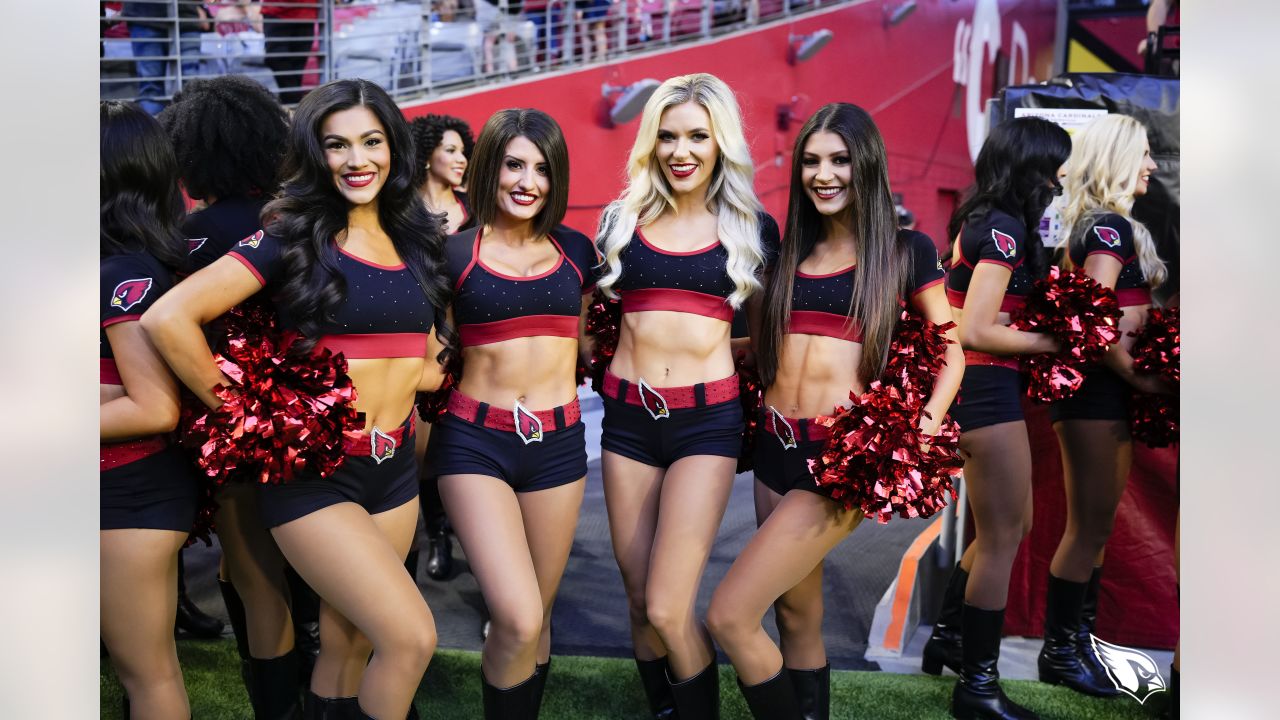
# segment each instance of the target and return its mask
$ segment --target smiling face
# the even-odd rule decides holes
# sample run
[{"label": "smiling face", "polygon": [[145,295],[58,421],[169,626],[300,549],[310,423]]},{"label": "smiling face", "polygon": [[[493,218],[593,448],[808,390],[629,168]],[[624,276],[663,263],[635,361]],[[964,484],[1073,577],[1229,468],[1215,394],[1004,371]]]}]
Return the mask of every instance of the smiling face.
[{"label": "smiling face", "polygon": [[391,164],[391,151],[383,125],[368,107],[356,106],[343,110],[333,112],[324,119],[320,131],[321,141],[327,163],[338,191],[352,206],[362,206],[375,201],[386,180]]},{"label": "smiling face", "polygon": [[1137,179],[1135,186],[1134,195],[1139,196],[1144,195],[1148,192],[1150,179],[1153,172],[1157,169],[1157,165],[1151,156],[1149,141],[1144,138],[1143,143],[1144,151]]},{"label": "smiling face", "polygon": [[533,142],[522,136],[517,136],[507,144],[498,178],[497,206],[500,214],[517,221],[532,221],[546,204],[546,196],[550,189],[550,171],[543,154]]},{"label": "smiling face", "polygon": [[720,153],[719,147],[712,132],[710,115],[700,104],[691,101],[667,108],[663,113],[659,125],[655,155],[661,171],[675,194],[682,194],[705,190],[712,178]]},{"label": "smiling face", "polygon": [[462,182],[468,163],[467,159],[464,153],[464,145],[459,133],[453,130],[448,130],[443,133],[440,143],[431,154],[428,163],[428,173],[441,183],[453,187],[459,186]]},{"label": "smiling face", "polygon": [[837,134],[827,131],[816,131],[808,138],[803,148],[801,178],[804,191],[821,215],[834,216],[848,209],[853,201],[851,188],[852,170],[850,153],[843,139]]}]

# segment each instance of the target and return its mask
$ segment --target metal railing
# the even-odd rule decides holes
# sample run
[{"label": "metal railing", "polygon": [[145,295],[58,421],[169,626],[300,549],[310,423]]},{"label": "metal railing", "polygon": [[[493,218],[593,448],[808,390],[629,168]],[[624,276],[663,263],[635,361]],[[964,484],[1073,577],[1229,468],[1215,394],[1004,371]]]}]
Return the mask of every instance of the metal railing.
[{"label": "metal railing", "polygon": [[[100,2],[101,98],[135,100],[156,112],[191,78],[236,73],[250,75],[291,104],[312,87],[335,78],[362,77],[379,83],[399,101],[410,101],[446,92],[595,63],[616,61],[642,52],[700,41],[777,19],[843,3],[850,0],[523,0],[443,0],[318,0],[249,2],[245,0],[140,0],[136,2]],[[278,11],[293,11],[293,15],[278,17]]]}]

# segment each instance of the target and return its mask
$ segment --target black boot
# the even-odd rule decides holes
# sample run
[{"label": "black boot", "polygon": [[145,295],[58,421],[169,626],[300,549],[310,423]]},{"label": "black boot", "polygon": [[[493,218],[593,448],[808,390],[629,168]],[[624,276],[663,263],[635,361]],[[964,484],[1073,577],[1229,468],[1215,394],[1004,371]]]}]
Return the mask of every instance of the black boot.
[{"label": "black boot", "polygon": [[1077,644],[1077,636],[1081,615],[1081,608],[1088,584],[1067,581],[1049,574],[1047,593],[1044,640],[1038,659],[1039,679],[1045,683],[1065,686],[1078,692],[1099,697],[1113,697],[1121,694],[1111,682],[1099,683],[1082,659],[1081,649]]},{"label": "black boot", "polygon": [[670,666],[666,670],[677,716],[682,720],[719,720],[719,679],[718,666],[713,659],[712,663],[691,678],[678,682],[672,681],[670,677]]},{"label": "black boot", "polygon": [[482,672],[483,694],[483,717],[487,720],[529,720],[535,717],[536,711],[532,703],[538,684],[538,675],[535,669],[535,673],[525,680],[509,688],[500,689],[488,683]]},{"label": "black boot", "polygon": [[1093,647],[1091,636],[1095,634],[1097,611],[1102,567],[1098,566],[1093,569],[1085,594],[1081,610],[1081,619],[1076,637],[1077,646],[1083,663],[1093,677],[1096,684],[1109,685],[1110,681],[1105,668],[1099,659]]},{"label": "black boot", "polygon": [[298,683],[303,688],[309,688],[310,678],[320,650],[319,625],[319,597],[291,566],[286,566],[285,574],[290,594],[290,608],[294,634],[294,645],[300,657]]},{"label": "black boot", "polygon": [[194,637],[205,639],[215,639],[221,636],[224,625],[220,619],[207,615],[189,598],[185,586],[185,575],[183,557],[183,552],[178,553],[178,588],[177,609],[175,623],[176,628],[186,632]]},{"label": "black boot", "polygon": [[453,574],[452,543],[446,520],[442,511],[438,518],[428,521],[428,543],[426,570],[428,576],[432,579],[438,581],[448,580]]},{"label": "black boot", "polygon": [[673,720],[677,717],[670,685],[667,678],[668,662],[666,656],[653,660],[645,660],[635,659],[642,686],[648,701],[650,710],[655,720]]},{"label": "black boot", "polygon": [[532,713],[531,718],[536,719],[539,713],[552,659],[549,657],[546,663],[540,663],[535,665],[535,686],[532,699]]},{"label": "black boot", "polygon": [[942,607],[922,654],[922,671],[932,675],[940,675],[944,666],[959,674],[962,660],[961,647],[961,626],[965,592],[969,574],[957,562],[944,591]]},{"label": "black boot", "polygon": [[250,699],[254,712],[255,720],[298,720],[301,716],[297,683],[299,658],[296,650],[292,650],[278,658],[266,659],[250,658],[251,672]]},{"label": "black boot", "polygon": [[1179,720],[1180,691],[1179,670],[1171,666],[1170,669],[1170,678],[1168,688],[1168,696],[1166,704],[1164,708],[1159,716],[1160,720]]},{"label": "black boot", "polygon": [[251,668],[247,634],[247,625],[243,603],[233,584],[229,581],[218,578],[218,584],[230,621],[237,647],[237,651],[240,658],[240,674],[247,692],[251,686]]},{"label": "black boot", "polygon": [[790,673],[783,667],[771,678],[762,683],[745,687],[739,677],[738,684],[754,720],[803,720],[800,707]]},{"label": "black boot", "polygon": [[788,669],[804,720],[829,720],[830,710],[830,662],[823,667],[815,670],[800,670]]},{"label": "black boot", "polygon": [[414,548],[407,555],[404,565],[411,578],[417,584],[417,571],[419,563],[420,553],[418,549]]},{"label": "black boot", "polygon": [[994,719],[999,720],[1040,720],[1038,715],[1008,699],[1000,688],[998,666],[1004,610],[985,610],[964,604],[962,620],[962,652],[963,658],[960,677],[954,688],[951,705],[952,716],[958,720]]},{"label": "black boot", "polygon": [[320,697],[308,689],[306,692],[303,710],[303,720],[344,720],[344,718],[352,717],[352,708],[358,709],[357,698],[353,697],[333,698]]}]

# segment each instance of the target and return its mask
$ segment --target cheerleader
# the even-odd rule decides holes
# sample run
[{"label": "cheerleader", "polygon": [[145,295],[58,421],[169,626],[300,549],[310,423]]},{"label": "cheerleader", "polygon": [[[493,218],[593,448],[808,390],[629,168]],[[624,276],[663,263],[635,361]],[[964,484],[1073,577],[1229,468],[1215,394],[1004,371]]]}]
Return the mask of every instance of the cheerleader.
[{"label": "cheerleader", "polygon": [[1155,166],[1144,126],[1131,116],[1113,114],[1097,120],[1073,137],[1072,159],[1065,182],[1066,205],[1063,214],[1064,266],[1081,269],[1104,286],[1115,289],[1122,311],[1119,342],[1111,346],[1101,365],[1085,369],[1085,381],[1071,398],[1053,403],[1048,410],[1061,448],[1067,504],[1067,526],[1050,566],[1047,592],[1044,644],[1038,659],[1040,680],[1097,696],[1120,695],[1092,650],[1090,636],[1094,628],[1103,555],[1131,466],[1132,444],[1129,432],[1129,395],[1134,390],[1149,393],[1168,392],[1164,382],[1154,376],[1135,373],[1129,350],[1135,339],[1128,334],[1142,327],[1152,304],[1151,289],[1162,284],[1168,274],[1147,228],[1131,216],[1134,199],[1146,193]]},{"label": "cheerleader", "polygon": [[451,309],[462,347],[462,376],[434,432],[434,463],[444,504],[484,598],[492,621],[481,659],[484,717],[491,720],[536,718],[550,665],[550,623],[553,602],[567,562],[584,493],[587,457],[575,376],[597,260],[590,238],[560,225],[568,203],[569,159],[561,129],[551,117],[539,110],[509,109],[496,112],[482,128],[475,151],[470,184],[477,226],[448,238],[448,272],[455,294]]},{"label": "cheerleader", "polygon": [[757,275],[763,263],[762,246],[777,246],[777,226],[763,210],[752,189],[753,165],[743,133],[738,104],[731,90],[714,75],[694,74],[668,79],[648,100],[628,162],[629,184],[621,197],[605,208],[596,241],[605,259],[600,287],[608,297],[621,297],[622,320],[617,350],[603,381],[602,471],[613,547],[628,598],[635,658],[652,711],[658,717],[710,718],[718,716],[718,676],[712,639],[694,615],[698,586],[729,497],[744,426],[730,341],[732,315],[761,285]]},{"label": "cheerleader", "polygon": [[[835,102],[820,109],[798,133],[793,158],[788,222],[781,249],[766,275],[756,359],[765,391],[765,413],[759,422],[755,444],[755,500],[759,530],[738,557],[713,596],[707,619],[712,632],[735,666],[743,693],[755,718],[823,720],[829,716],[829,666],[822,638],[822,559],[859,524],[864,514],[859,509],[845,510],[817,485],[807,463],[826,445],[827,429],[814,422],[883,374],[892,334],[904,300],[929,321],[940,325],[952,320],[942,285],[943,273],[933,241],[920,232],[899,230],[889,185],[884,141],[870,116],[861,107]],[[924,433],[936,436],[964,373],[963,354],[958,344],[951,345],[918,424]],[[775,611],[782,647],[776,646],[760,624],[770,605]]]},{"label": "cheerleader", "polygon": [[190,534],[197,506],[197,479],[187,458],[166,439],[179,420],[178,384],[137,321],[170,287],[183,259],[181,222],[184,206],[178,183],[178,167],[168,140],[157,121],[135,105],[110,100],[100,104],[100,441],[100,633],[125,692],[125,718],[130,717],[130,705],[139,717],[185,718],[191,714],[173,639],[177,596],[178,553]]},{"label": "cheerleader", "polygon": [[[182,224],[188,252],[185,270],[189,274],[204,268],[261,227],[261,211],[279,186],[277,176],[287,140],[288,114],[262,85],[246,77],[234,75],[190,81],[157,117],[173,143],[186,193],[206,206],[188,215]],[[218,583],[237,643],[250,702],[258,719],[285,717],[298,704],[297,677],[308,675],[306,664],[314,660],[312,653],[295,651],[295,617],[290,610],[306,604],[312,623],[302,625],[314,632],[315,598],[308,587],[287,587],[285,562],[258,514],[254,485],[232,482],[218,492],[216,526],[223,554]],[[296,639],[318,649],[312,633],[302,632]]]},{"label": "cheerleader", "polygon": [[957,718],[1036,718],[1035,714],[1007,699],[1000,688],[997,664],[1010,575],[1016,551],[1032,525],[1031,452],[1021,406],[1022,387],[1018,355],[1059,351],[1059,341],[1049,335],[1010,329],[1010,312],[1022,306],[1034,280],[1046,273],[1047,255],[1037,233],[1041,216],[1061,188],[1058,178],[1071,150],[1069,135],[1057,125],[1039,118],[1021,118],[995,126],[984,144],[975,166],[976,190],[953,214],[948,232],[954,241],[952,266],[946,281],[948,297],[958,324],[967,369],[951,414],[961,427],[960,449],[965,458],[964,477],[976,526],[974,540],[951,576],[941,616],[924,651],[924,671],[937,675],[944,664],[960,674],[952,699],[952,715]]},{"label": "cheerleader", "polygon": [[[384,90],[364,80],[338,80],[311,91],[300,103],[291,122],[280,196],[265,207],[266,228],[240,241],[231,252],[184,281],[171,301],[157,304],[143,321],[159,349],[187,386],[211,408],[220,404],[212,389],[228,382],[213,362],[201,326],[268,286],[285,326],[297,332],[303,347],[322,347],[345,355],[364,422],[363,433],[348,433],[345,463],[328,479],[305,474],[287,483],[259,486],[259,513],[285,557],[322,599],[320,621],[321,650],[312,676],[308,712],[335,706],[356,717],[404,718],[436,644],[433,616],[403,564],[417,522],[418,506],[411,412],[416,391],[434,389],[442,380],[431,330],[449,294],[443,275],[443,236],[439,219],[426,212],[412,184],[414,158],[407,122]],[[436,331],[448,341],[452,334],[447,327]]]}]

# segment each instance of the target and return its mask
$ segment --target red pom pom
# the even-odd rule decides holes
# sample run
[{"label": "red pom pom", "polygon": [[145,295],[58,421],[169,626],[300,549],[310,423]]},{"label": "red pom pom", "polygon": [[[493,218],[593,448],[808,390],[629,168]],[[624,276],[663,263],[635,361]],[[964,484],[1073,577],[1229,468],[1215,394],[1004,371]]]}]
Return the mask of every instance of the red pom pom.
[{"label": "red pom pom", "polygon": [[956,327],[955,322],[948,322],[940,326],[909,310],[904,309],[895,328],[889,351],[885,370],[882,376],[884,384],[893,385],[925,400],[931,392],[935,378],[945,364],[946,347],[954,342],[946,337],[945,333]]},{"label": "red pom pom", "polygon": [[[1136,372],[1157,375],[1175,386],[1180,383],[1180,328],[1178,308],[1151,309],[1143,327],[1128,334],[1136,338],[1131,354]],[[1151,447],[1166,447],[1179,441],[1179,403],[1176,395],[1136,393],[1132,397],[1130,423],[1133,438]]]},{"label": "red pom pom", "polygon": [[736,472],[741,473],[752,470],[757,430],[764,401],[764,388],[754,366],[748,366],[745,360],[745,352],[734,358],[739,382],[739,400],[743,409],[744,427],[740,452]]},{"label": "red pom pom", "polygon": [[224,338],[214,359],[220,370],[232,380],[233,387],[217,386],[213,393],[224,402],[218,409],[185,407],[181,424],[183,445],[198,449],[197,464],[216,485],[233,478],[262,483],[285,483],[305,469],[327,478],[345,461],[343,432],[360,426],[354,404],[356,393],[347,372],[347,362],[341,354],[333,355],[326,348],[304,353],[298,346],[297,336],[284,334],[276,327],[274,316],[262,307],[240,306],[225,315]]},{"label": "red pom pom", "polygon": [[594,340],[589,368],[580,368],[580,373],[591,380],[592,386],[597,392],[602,392],[604,374],[612,360],[616,350],[620,333],[621,313],[621,300],[606,297],[601,289],[595,289],[587,314],[585,330]]},{"label": "red pom pom", "polygon": [[1023,368],[1030,373],[1028,396],[1037,402],[1046,403],[1071,397],[1084,381],[1079,369],[1083,366],[1101,361],[1109,346],[1119,340],[1118,322],[1121,314],[1115,291],[1097,282],[1082,271],[1063,271],[1057,267],[1052,267],[1047,278],[1037,281],[1028,295],[1025,305],[1015,313],[1013,327],[1025,331],[1049,333],[1062,342],[1064,350],[1055,354],[1033,354],[1022,357]]},{"label": "red pom pom", "polygon": [[416,404],[419,416],[424,422],[434,423],[440,419],[446,411],[448,400],[453,388],[457,386],[458,382],[453,370],[446,369],[441,385],[436,391],[422,392],[417,394]]}]

